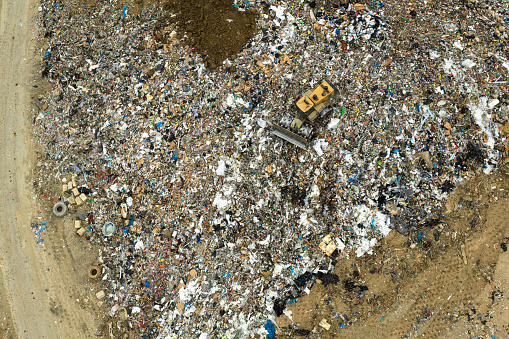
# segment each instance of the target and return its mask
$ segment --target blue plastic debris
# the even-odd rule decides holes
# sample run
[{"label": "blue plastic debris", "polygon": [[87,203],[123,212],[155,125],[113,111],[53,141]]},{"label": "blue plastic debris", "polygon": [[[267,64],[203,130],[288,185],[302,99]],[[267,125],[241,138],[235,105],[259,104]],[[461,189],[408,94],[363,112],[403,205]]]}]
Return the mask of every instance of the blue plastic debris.
[{"label": "blue plastic debris", "polygon": [[275,333],[275,328],[271,321],[269,320],[268,319],[264,326],[267,332],[267,337],[270,339],[274,339],[275,337],[276,331]]},{"label": "blue plastic debris", "polygon": [[127,6],[123,6],[122,13],[123,18],[126,18],[127,16],[128,7]]},{"label": "blue plastic debris", "polygon": [[44,230],[45,232],[45,228],[40,228],[42,229],[36,229],[35,233],[36,235],[37,240],[40,245],[42,245],[44,241],[44,239],[42,239],[41,234]]},{"label": "blue plastic debris", "polygon": [[360,183],[359,174],[358,174],[353,177],[348,179],[349,182],[354,183]]}]

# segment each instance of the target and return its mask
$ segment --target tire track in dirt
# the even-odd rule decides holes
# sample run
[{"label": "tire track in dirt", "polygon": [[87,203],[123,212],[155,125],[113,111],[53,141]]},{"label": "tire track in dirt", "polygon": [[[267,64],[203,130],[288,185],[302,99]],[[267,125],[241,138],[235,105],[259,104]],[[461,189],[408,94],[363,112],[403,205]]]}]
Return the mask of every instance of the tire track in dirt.
[{"label": "tire track in dirt", "polygon": [[33,30],[33,17],[37,10],[32,0],[0,1],[0,87],[0,160],[0,214],[2,218],[0,225],[0,249],[2,253],[0,272],[2,279],[2,292],[0,302],[0,313],[13,320],[8,336],[23,338],[93,338],[99,323],[90,311],[82,308],[76,298],[86,285],[86,272],[74,272],[75,263],[67,256],[55,262],[51,248],[58,245],[58,233],[46,241],[44,247],[38,246],[31,228],[31,220],[41,208],[37,208],[35,200],[30,198],[31,176],[30,170],[36,162],[34,147],[31,137],[29,94],[33,83],[31,76],[34,54],[32,37],[37,36]]}]

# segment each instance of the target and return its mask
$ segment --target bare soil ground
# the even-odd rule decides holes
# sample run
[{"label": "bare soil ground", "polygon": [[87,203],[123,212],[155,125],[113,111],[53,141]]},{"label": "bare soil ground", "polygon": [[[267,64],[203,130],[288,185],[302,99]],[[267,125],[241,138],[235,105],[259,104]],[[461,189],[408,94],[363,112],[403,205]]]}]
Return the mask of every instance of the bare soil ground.
[{"label": "bare soil ground", "polygon": [[[34,21],[37,8],[31,0],[0,1],[0,79],[0,139],[0,213],[2,221],[0,225],[0,338],[92,338],[99,325],[98,319],[94,314],[101,308],[95,295],[98,283],[89,281],[86,270],[96,256],[82,240],[77,238],[73,231],[73,226],[53,218],[50,214],[52,203],[51,198],[35,199],[33,169],[38,162],[31,127],[31,97],[40,89],[32,76],[35,57],[34,44],[36,35]],[[39,245],[31,227],[32,223],[47,221],[46,230],[40,234],[44,245]]]}]

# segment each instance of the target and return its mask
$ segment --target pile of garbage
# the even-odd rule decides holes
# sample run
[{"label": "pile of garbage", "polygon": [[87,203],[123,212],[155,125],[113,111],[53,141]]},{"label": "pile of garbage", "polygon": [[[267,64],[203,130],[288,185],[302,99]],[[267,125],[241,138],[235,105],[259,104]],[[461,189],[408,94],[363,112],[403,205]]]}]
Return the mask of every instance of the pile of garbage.
[{"label": "pile of garbage", "polygon": [[[316,279],[336,284],[335,261],[374,253],[378,241],[394,230],[416,241],[422,227],[440,221],[447,196],[468,177],[481,170],[488,174],[496,170],[501,158],[507,154],[506,136],[509,132],[508,51],[507,47],[508,5],[503,2],[442,2],[448,6],[417,1],[413,9],[399,3],[370,2],[326,8],[313,2],[249,2],[247,6],[259,13],[253,39],[236,55],[230,57],[212,71],[168,12],[147,8],[135,16],[110,1],[98,1],[94,7],[44,0],[40,7],[40,41],[43,63],[42,76],[50,82],[53,90],[35,103],[34,127],[47,159],[39,168],[39,182],[56,183],[55,201],[69,208],[63,217],[81,221],[76,226],[77,232],[99,248],[100,277],[110,313],[124,329],[146,337],[177,338],[249,337],[280,331],[273,318],[284,313],[287,303],[310,291]],[[301,150],[270,133],[266,122],[276,122],[294,107],[295,98],[325,79],[330,79],[339,89],[339,100],[322,120],[317,122],[310,150]]]}]

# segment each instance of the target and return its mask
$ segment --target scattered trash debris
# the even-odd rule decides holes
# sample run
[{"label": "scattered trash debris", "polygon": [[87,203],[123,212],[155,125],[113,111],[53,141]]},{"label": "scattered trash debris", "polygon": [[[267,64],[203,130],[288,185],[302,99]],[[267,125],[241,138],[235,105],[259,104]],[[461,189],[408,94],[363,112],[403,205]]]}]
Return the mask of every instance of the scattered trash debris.
[{"label": "scattered trash debris", "polygon": [[[33,101],[33,125],[43,150],[37,169],[38,182],[55,188],[53,214],[75,224],[76,241],[90,242],[101,257],[88,275],[102,284],[96,297],[109,307],[110,315],[128,320],[137,337],[223,337],[275,336],[280,329],[271,318],[289,313],[287,307],[309,293],[316,282],[322,288],[339,283],[340,276],[333,271],[335,262],[373,254],[381,240],[394,230],[412,244],[438,242],[440,231],[423,232],[420,228],[449,211],[446,198],[469,177],[481,170],[489,174],[499,170],[502,157],[508,155],[509,116],[507,91],[509,63],[505,54],[507,31],[491,29],[508,24],[492,14],[486,35],[476,27],[486,9],[475,1],[476,15],[462,21],[437,21],[452,14],[430,1],[417,4],[339,1],[334,7],[324,2],[225,2],[217,13],[205,2],[170,1],[153,11],[146,0],[142,11],[136,5],[104,1],[77,8],[52,0],[42,0],[38,9],[40,24],[41,76],[50,83],[50,91]],[[367,286],[341,276],[344,286],[357,301],[364,296]],[[32,225],[38,243],[43,244],[44,225]],[[319,325],[327,331],[332,326],[324,318]],[[387,274],[396,282],[401,278],[395,272]],[[468,264],[463,247],[461,258]]]}]

